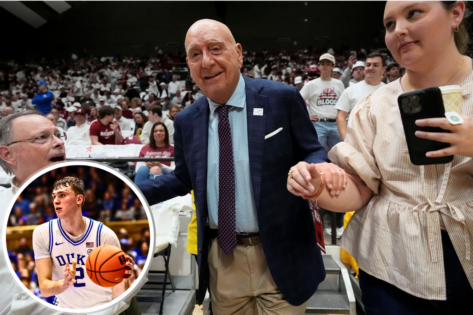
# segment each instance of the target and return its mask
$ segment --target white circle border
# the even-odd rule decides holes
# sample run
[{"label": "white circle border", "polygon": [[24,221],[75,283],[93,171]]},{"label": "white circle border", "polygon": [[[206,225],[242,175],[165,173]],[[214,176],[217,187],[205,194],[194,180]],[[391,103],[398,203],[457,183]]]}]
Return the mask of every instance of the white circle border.
[{"label": "white circle border", "polygon": [[[135,288],[142,282],[141,286],[146,282],[145,275],[147,276],[154,256],[155,240],[155,226],[153,217],[148,202],[140,190],[131,179],[113,168],[107,165],[96,162],[82,160],[84,161],[77,161],[61,162],[55,163],[43,168],[27,179],[15,194],[6,211],[6,215],[2,223],[4,228],[2,233],[4,250],[4,254],[9,270],[16,282],[22,289],[25,292],[37,302],[49,308],[62,313],[66,312],[76,314],[82,314],[103,311],[122,301],[132,294]],[[41,176],[53,170],[70,166],[86,166],[98,168],[113,174],[127,184],[133,191],[139,199],[147,215],[149,224],[150,234],[150,248],[146,262],[140,275],[126,291],[118,297],[107,303],[93,308],[83,309],[78,309],[62,308],[51,304],[37,297],[23,285],[11,266],[6,244],[7,224],[14,204],[21,193],[35,180]]]}]

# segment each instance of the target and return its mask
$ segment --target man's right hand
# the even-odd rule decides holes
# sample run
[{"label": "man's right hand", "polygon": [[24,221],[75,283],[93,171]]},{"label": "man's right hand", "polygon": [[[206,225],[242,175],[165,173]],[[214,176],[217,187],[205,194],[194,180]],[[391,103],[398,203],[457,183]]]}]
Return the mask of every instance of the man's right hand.
[{"label": "man's right hand", "polygon": [[352,69],[352,66],[357,62],[357,58],[352,55],[351,55],[348,60],[347,67],[348,65],[348,68]]},{"label": "man's right hand", "polygon": [[64,272],[64,277],[63,282],[64,280],[63,287],[63,288],[67,288],[66,289],[73,286],[76,282],[75,278],[76,272],[76,265],[77,263],[75,259],[73,259],[72,262],[72,268],[67,261],[66,266]]},{"label": "man's right hand", "polygon": [[310,118],[311,122],[315,122],[318,121],[318,115],[310,115]]}]

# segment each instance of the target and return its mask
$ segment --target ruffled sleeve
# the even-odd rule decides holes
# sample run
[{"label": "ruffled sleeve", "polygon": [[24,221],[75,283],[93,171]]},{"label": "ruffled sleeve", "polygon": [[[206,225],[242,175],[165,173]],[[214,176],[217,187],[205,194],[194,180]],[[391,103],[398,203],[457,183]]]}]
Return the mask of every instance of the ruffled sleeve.
[{"label": "ruffled sleeve", "polygon": [[348,173],[358,175],[376,195],[378,191],[381,176],[373,152],[373,146],[376,134],[375,118],[371,112],[371,94],[359,102],[353,109],[350,115],[345,141],[337,144],[329,153],[329,159],[334,163],[340,166]]}]

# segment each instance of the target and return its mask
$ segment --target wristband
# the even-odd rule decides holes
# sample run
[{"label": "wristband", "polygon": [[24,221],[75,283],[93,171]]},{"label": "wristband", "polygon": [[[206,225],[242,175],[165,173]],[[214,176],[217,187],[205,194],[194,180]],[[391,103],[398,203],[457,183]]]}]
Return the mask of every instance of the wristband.
[{"label": "wristband", "polygon": [[324,189],[325,186],[323,174],[321,174],[321,183],[320,183],[318,191],[313,195],[307,197],[315,198],[319,197],[322,193]]}]

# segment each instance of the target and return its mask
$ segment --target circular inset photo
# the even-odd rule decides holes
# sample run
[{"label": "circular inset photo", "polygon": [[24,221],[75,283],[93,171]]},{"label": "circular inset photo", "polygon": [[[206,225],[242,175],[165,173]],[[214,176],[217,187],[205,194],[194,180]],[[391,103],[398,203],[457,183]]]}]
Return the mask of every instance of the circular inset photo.
[{"label": "circular inset photo", "polygon": [[98,311],[106,308],[119,301],[129,298],[134,287],[141,286],[153,258],[154,238],[149,237],[154,234],[154,226],[147,202],[133,182],[118,171],[98,163],[81,161],[55,164],[39,172],[29,179],[16,194],[10,206],[10,213],[3,224],[7,226],[4,238],[7,250],[4,254],[11,263],[10,271],[14,274],[15,281],[31,296],[53,309],[77,313]]}]

